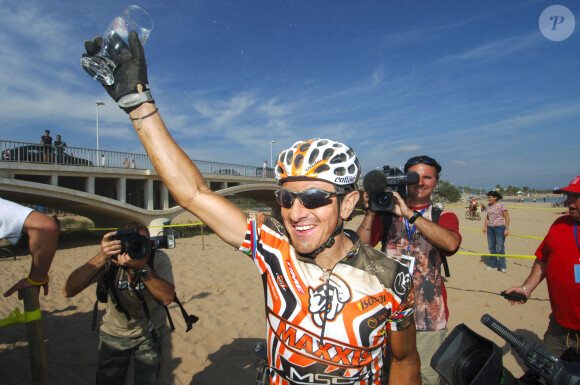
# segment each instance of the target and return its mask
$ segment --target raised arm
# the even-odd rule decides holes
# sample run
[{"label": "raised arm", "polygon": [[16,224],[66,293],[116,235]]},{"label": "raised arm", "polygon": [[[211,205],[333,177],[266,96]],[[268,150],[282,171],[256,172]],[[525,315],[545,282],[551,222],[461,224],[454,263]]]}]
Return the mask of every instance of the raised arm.
[{"label": "raised arm", "polygon": [[[148,87],[147,67],[143,48],[136,33],[132,30],[129,35],[131,57],[114,71],[115,83],[104,88],[125,112],[129,113],[137,133],[155,168],[173,196],[180,205],[197,216],[210,227],[225,241],[235,247],[240,247],[245,236],[246,220],[244,213],[224,198],[210,190],[204,181],[198,169],[170,135],[157,109]],[[86,55],[93,56],[99,51],[103,39],[97,38],[93,41],[85,42]]]},{"label": "raised arm", "polygon": [[[225,241],[235,247],[239,247],[244,239],[246,230],[246,218],[243,212],[224,198],[212,191],[206,184],[200,172],[190,159],[171,137],[160,115],[157,113],[143,120],[132,120],[135,128],[155,168],[179,205],[196,215]],[[156,107],[153,103],[145,103],[130,113],[131,119],[136,119],[154,112]]]}]

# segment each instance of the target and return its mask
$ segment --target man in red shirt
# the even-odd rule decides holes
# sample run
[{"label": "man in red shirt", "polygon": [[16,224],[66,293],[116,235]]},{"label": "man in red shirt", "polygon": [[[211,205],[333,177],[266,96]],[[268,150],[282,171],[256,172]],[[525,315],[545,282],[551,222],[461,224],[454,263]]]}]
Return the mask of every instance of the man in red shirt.
[{"label": "man in red shirt", "polygon": [[[430,197],[438,182],[441,167],[434,158],[423,155],[410,158],[405,165],[404,172],[416,172],[419,176],[419,182],[408,186],[408,197],[406,201],[396,192],[392,192],[396,200],[393,212],[394,216],[389,229],[384,229],[382,217],[369,209],[357,231],[362,242],[375,246],[383,237],[383,233],[387,231],[387,243],[385,252],[390,256],[406,262],[413,271],[413,281],[415,293],[415,313],[417,348],[421,361],[421,376],[423,385],[439,384],[439,375],[430,366],[431,357],[444,340],[449,312],[447,307],[446,293],[441,274],[442,255],[449,256],[457,252],[462,239],[459,233],[459,220],[453,212],[444,211],[436,224],[432,220],[433,207]],[[369,194],[364,192],[365,206],[368,206]]]},{"label": "man in red shirt", "polygon": [[508,293],[515,292],[529,296],[545,277],[548,288],[550,303],[552,312],[549,317],[549,325],[544,337],[546,349],[558,357],[569,348],[573,348],[578,351],[580,346],[580,236],[578,228],[580,217],[580,175],[574,178],[566,188],[556,190],[555,193],[564,194],[569,210],[569,214],[559,218],[552,224],[547,235],[535,253],[537,258],[534,263],[530,274],[521,286],[516,286],[507,290]]}]

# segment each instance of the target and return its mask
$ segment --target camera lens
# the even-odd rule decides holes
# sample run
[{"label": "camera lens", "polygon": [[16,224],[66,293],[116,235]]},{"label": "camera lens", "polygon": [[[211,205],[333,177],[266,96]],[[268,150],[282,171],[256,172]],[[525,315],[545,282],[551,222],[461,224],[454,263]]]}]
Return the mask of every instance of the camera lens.
[{"label": "camera lens", "polygon": [[382,192],[378,192],[370,194],[369,199],[370,203],[369,204],[371,211],[378,212],[389,212],[393,210],[394,206],[394,198],[391,191],[383,191]]},{"label": "camera lens", "polygon": [[[490,353],[479,348],[475,348],[464,352],[457,360],[453,370],[454,385],[470,385],[481,369],[488,360]],[[495,384],[495,381],[491,381],[490,384]]]},{"label": "camera lens", "polygon": [[148,255],[151,250],[151,244],[143,235],[139,235],[131,238],[127,245],[127,251],[129,255],[132,259],[142,259]]}]

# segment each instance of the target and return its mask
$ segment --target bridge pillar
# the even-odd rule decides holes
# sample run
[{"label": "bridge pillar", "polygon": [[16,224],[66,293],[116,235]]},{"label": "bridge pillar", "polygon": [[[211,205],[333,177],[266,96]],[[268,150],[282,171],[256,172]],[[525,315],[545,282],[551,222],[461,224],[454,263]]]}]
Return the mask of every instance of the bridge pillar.
[{"label": "bridge pillar", "polygon": [[153,187],[153,181],[152,179],[148,179],[146,180],[145,191],[145,208],[148,210],[153,210],[154,208]]},{"label": "bridge pillar", "polygon": [[117,184],[118,198],[120,202],[126,203],[126,177],[122,177],[117,180]]},{"label": "bridge pillar", "polygon": [[95,192],[95,177],[93,176],[89,176],[87,179],[86,188],[86,192],[92,194],[96,193]]},{"label": "bridge pillar", "polygon": [[162,184],[161,187],[161,207],[164,211],[165,210],[169,209],[169,193],[168,188],[164,185],[166,184]]},{"label": "bridge pillar", "polygon": [[58,176],[57,174],[53,174],[51,175],[50,176],[50,184],[54,186],[58,186]]}]

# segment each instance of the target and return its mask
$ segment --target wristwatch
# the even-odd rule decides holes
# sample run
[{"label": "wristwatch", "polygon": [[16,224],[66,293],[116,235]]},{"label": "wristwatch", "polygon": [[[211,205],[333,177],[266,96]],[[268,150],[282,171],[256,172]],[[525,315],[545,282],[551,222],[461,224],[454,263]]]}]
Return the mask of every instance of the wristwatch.
[{"label": "wristwatch", "polygon": [[409,220],[408,219],[409,224],[413,224],[416,220],[417,218],[422,216],[421,212],[414,210],[414,213]]},{"label": "wristwatch", "polygon": [[138,276],[139,277],[141,278],[146,276],[151,270],[151,269],[148,265],[147,268],[142,270],[139,270],[136,272]]}]

